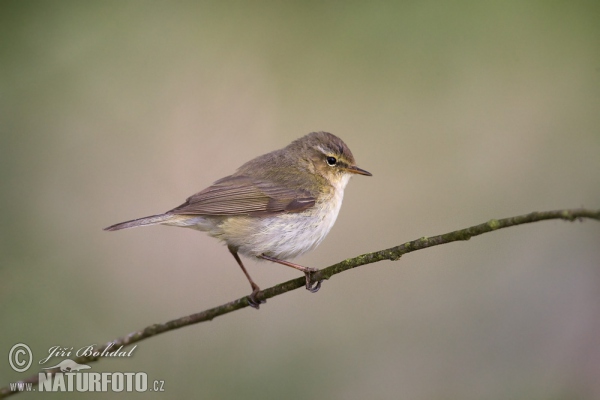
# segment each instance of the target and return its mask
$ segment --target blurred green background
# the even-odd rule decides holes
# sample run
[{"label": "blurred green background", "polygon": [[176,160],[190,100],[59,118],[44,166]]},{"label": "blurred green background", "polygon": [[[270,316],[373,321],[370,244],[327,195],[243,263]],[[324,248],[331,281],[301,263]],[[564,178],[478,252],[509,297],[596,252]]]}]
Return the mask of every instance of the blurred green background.
[{"label": "blurred green background", "polygon": [[[113,339],[151,324],[197,312],[249,294],[248,284],[227,249],[208,236],[190,230],[156,227],[110,233],[101,229],[116,222],[166,211],[251,158],[283,146],[310,131],[327,130],[343,138],[372,178],[357,177],[349,184],[337,224],[320,247],[296,262],[320,268],[346,258],[502,217],[557,208],[600,207],[600,11],[599,2],[295,2],[3,1],[0,5],[0,357],[0,386],[33,375],[37,368],[18,375],[5,359],[13,343],[30,344],[36,364],[52,346],[80,347]],[[258,311],[248,309],[141,342],[131,359],[92,363],[92,371],[143,371],[165,382],[165,394],[87,393],[84,398],[359,399],[600,399],[600,223],[549,221],[510,229],[408,255],[396,262],[382,262],[339,274],[314,295],[302,289],[271,300]],[[301,275],[278,265],[246,261],[253,278],[264,288]],[[18,399],[42,398],[39,394],[21,394]],[[64,394],[43,394],[44,399],[64,398]]]}]

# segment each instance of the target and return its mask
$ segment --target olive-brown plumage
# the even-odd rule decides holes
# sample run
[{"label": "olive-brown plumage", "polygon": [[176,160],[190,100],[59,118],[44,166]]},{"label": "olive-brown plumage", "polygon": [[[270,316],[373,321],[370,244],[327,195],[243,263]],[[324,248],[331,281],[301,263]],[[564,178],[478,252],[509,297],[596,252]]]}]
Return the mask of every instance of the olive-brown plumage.
[{"label": "olive-brown plumage", "polygon": [[249,276],[238,254],[280,263],[304,271],[307,281],[307,290],[316,291],[320,286],[320,281],[313,287],[310,274],[316,270],[285,261],[300,255],[316,247],[325,237],[335,222],[342,202],[344,189],[352,174],[371,175],[370,173],[357,167],[351,151],[341,139],[327,132],[314,132],[296,140],[284,148],[262,155],[244,164],[233,174],[217,181],[207,188],[191,196],[181,205],[165,213],[116,224],[104,229],[112,231],[140,226],[159,224],[191,228],[203,231],[225,242],[251,284],[253,291],[249,298],[250,305],[258,308],[259,301],[256,297],[260,289]]}]

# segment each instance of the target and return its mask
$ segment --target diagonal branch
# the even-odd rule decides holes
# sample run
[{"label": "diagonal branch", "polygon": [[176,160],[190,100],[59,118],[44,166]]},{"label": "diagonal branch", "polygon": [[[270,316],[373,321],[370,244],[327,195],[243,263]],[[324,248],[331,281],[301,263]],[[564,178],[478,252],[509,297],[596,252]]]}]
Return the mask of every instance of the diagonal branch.
[{"label": "diagonal branch", "polygon": [[[398,260],[402,255],[415,251],[451,242],[468,240],[472,237],[503,228],[529,223],[552,219],[561,219],[569,221],[588,219],[600,220],[600,210],[572,209],[541,212],[533,212],[529,214],[496,220],[492,220],[475,226],[432,237],[424,237],[387,249],[365,254],[345,260],[314,273],[312,277],[313,281],[326,280],[337,274],[356,267],[384,260]],[[163,323],[155,324],[94,348],[94,352],[100,353],[108,349],[115,349],[121,346],[126,347],[156,335],[191,325],[210,320],[248,306],[248,297],[243,297],[225,304],[191,315],[186,316]],[[305,286],[306,280],[302,277],[279,284],[259,292],[255,298],[265,300]],[[85,364],[97,361],[102,357],[96,356],[84,356],[74,359],[76,363]],[[8,386],[0,389],[0,399],[19,392],[13,391]],[[20,382],[38,385],[39,381],[39,375],[34,375]],[[47,371],[55,374],[58,369]]]}]

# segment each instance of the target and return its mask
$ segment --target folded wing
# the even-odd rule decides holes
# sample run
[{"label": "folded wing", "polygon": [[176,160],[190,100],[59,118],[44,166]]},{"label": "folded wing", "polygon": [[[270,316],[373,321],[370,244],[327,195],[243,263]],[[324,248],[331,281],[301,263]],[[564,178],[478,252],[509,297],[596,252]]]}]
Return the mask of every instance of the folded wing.
[{"label": "folded wing", "polygon": [[189,197],[184,204],[168,212],[174,214],[211,215],[220,215],[224,216],[235,215],[247,215],[251,216],[272,215],[287,212],[299,212],[314,206],[315,198],[306,190],[295,188],[291,188],[268,181],[252,179],[245,176],[228,176],[216,182],[204,190]]}]

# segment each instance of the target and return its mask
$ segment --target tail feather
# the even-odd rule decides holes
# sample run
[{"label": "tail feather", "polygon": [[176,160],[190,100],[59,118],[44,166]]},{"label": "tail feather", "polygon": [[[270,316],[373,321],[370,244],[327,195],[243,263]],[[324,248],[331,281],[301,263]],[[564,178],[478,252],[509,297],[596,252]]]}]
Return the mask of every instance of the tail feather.
[{"label": "tail feather", "polygon": [[130,228],[142,226],[154,225],[163,223],[171,219],[172,215],[165,213],[167,214],[162,214],[145,217],[119,223],[118,223],[103,229],[109,231],[113,231]]}]

